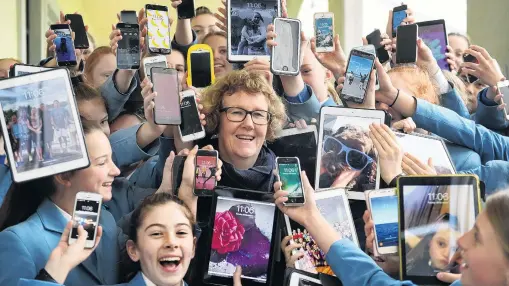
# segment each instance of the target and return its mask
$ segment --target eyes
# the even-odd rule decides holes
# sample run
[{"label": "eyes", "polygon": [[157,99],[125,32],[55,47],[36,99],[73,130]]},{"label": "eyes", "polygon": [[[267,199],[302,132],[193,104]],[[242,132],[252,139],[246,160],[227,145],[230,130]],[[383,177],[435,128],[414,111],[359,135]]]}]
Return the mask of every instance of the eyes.
[{"label": "eyes", "polygon": [[[166,233],[162,231],[158,230],[155,230],[149,233],[149,235],[150,237],[155,238],[160,238],[164,237]],[[191,232],[185,229],[180,229],[175,231],[175,233],[178,238],[187,237],[189,233]]]}]

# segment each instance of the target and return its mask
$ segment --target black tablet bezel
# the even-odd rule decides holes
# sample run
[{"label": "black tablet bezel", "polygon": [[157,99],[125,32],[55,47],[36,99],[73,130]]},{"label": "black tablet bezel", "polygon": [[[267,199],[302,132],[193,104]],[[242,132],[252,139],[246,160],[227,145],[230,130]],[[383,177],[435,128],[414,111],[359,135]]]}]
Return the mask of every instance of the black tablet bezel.
[{"label": "black tablet bezel", "polygon": [[406,274],[406,255],[403,251],[405,243],[404,230],[405,221],[404,214],[404,203],[403,186],[426,186],[465,185],[470,185],[474,187],[474,204],[475,218],[481,212],[481,205],[479,181],[476,175],[449,175],[447,176],[404,176],[399,178],[397,184],[398,208],[398,214],[399,224],[398,228],[399,232],[399,245],[400,271],[400,280],[410,280],[417,284],[436,285],[450,285],[437,279],[436,276],[415,276]]},{"label": "black tablet bezel", "polygon": [[[274,203],[273,194],[269,193],[250,190],[238,189],[218,186],[215,190],[213,197],[211,209],[211,218],[216,217],[215,216],[218,198],[220,196],[266,203]],[[275,204],[274,207],[274,216],[271,241],[270,254],[268,265],[266,282],[264,283],[248,279],[242,279],[242,285],[247,286],[271,285],[274,267],[276,247],[278,243],[277,238],[278,233],[280,230],[278,223],[279,210]],[[203,270],[203,282],[210,284],[221,285],[230,285],[233,277],[223,277],[210,275],[208,274],[211,251],[210,246],[206,252]],[[213,234],[214,223],[212,219],[211,219],[208,233],[207,234],[207,240],[209,246],[211,242]]]},{"label": "black tablet bezel", "polygon": [[[447,45],[449,45],[448,38],[447,30],[444,19],[441,19],[437,20],[425,21],[416,23],[418,26],[419,27],[418,32],[418,36],[420,39],[419,31],[420,33],[420,28],[434,25],[438,25],[438,24],[442,25],[443,29],[446,46],[446,53],[447,51]],[[450,64],[447,63],[448,70],[451,71],[451,68]]]}]

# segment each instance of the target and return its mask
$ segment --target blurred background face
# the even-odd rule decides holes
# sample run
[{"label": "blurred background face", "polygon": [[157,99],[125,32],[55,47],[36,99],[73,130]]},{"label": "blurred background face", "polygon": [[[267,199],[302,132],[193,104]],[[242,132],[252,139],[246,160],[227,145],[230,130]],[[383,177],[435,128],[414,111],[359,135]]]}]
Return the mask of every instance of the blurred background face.
[{"label": "blurred background face", "polygon": [[453,51],[454,59],[456,63],[458,66],[458,68],[461,63],[463,63],[463,55],[465,50],[469,48],[468,43],[463,37],[459,36],[450,36],[448,37],[449,45],[452,47]]},{"label": "blurred background face", "polygon": [[103,85],[106,81],[113,73],[116,69],[117,65],[115,55],[111,54],[105,54],[107,55],[102,55],[100,59],[96,61],[94,67],[90,71],[90,72],[85,75],[88,83],[94,87],[97,88]]},{"label": "blurred background face", "polygon": [[217,21],[217,20],[213,15],[209,14],[203,14],[193,18],[191,22],[192,24],[192,28],[195,32],[197,35],[197,39],[199,43],[202,40],[205,35],[213,31],[217,31],[219,30],[216,25]]},{"label": "blurred background face", "polygon": [[303,50],[304,54],[303,60],[300,69],[301,74],[303,81],[311,87],[320,102],[323,102],[328,99],[328,94],[327,89],[326,82],[331,75],[332,74],[320,64],[312,52],[308,44],[308,47]]},{"label": "blurred background face", "polygon": [[216,77],[222,76],[232,71],[233,69],[232,65],[228,62],[227,57],[227,39],[221,36],[209,36],[204,43],[208,45],[212,48],[213,52],[214,60],[214,72]]},{"label": "blurred background face", "polygon": [[180,85],[179,89],[182,90],[182,82],[185,82],[186,75],[185,70],[186,72],[186,62],[182,53],[176,50],[172,50],[171,54],[166,55],[167,65],[168,68],[172,68],[177,70],[178,74],[179,83]]}]

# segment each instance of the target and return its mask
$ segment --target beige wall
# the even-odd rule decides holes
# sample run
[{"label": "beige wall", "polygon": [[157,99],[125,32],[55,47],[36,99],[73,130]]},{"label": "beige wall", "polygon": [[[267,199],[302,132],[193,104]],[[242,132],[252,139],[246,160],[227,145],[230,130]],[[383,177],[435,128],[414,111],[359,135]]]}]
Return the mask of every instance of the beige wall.
[{"label": "beige wall", "polygon": [[21,58],[19,47],[19,22],[18,18],[19,14],[19,8],[17,4],[18,0],[1,0],[2,20],[2,25],[0,25],[0,35],[2,35],[2,40],[3,44],[0,47],[0,58]]}]

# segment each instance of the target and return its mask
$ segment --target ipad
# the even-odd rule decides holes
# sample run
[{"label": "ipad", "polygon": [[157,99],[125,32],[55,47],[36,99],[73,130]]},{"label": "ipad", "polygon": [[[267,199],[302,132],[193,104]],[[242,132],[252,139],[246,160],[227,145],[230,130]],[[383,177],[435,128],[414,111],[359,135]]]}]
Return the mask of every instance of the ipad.
[{"label": "ipad", "polygon": [[373,189],[378,189],[380,178],[378,160],[373,143],[369,136],[369,125],[373,123],[384,124],[385,120],[385,112],[380,110],[371,110],[337,107],[322,107],[320,114],[320,124],[317,153],[317,160],[315,176],[315,190],[327,188],[345,188],[350,199],[365,200],[363,191]]},{"label": "ipad", "polygon": [[11,77],[15,77],[28,74],[51,70],[53,68],[49,68],[37,66],[28,65],[20,64],[16,64],[11,67],[9,76]]},{"label": "ipad", "polygon": [[[347,195],[345,191],[341,189],[329,189],[321,191],[315,193],[315,198],[316,204],[322,215],[335,230],[341,234],[343,238],[347,238],[359,246],[358,238],[353,220]],[[286,228],[288,235],[292,236],[294,242],[299,243],[303,245],[304,257],[296,262],[296,269],[302,270],[311,273],[322,273],[330,275],[335,275],[325,259],[325,254],[318,246],[313,238],[304,227],[290,219],[285,215]]]},{"label": "ipad", "polygon": [[270,61],[269,50],[266,44],[266,36],[267,26],[273,23],[274,18],[280,17],[281,13],[280,0],[228,0],[227,6],[229,10],[227,29],[228,29],[228,61],[233,62],[247,62],[255,58],[263,58]]},{"label": "ipad", "polygon": [[314,183],[314,176],[316,165],[317,131],[316,126],[310,125],[304,129],[291,128],[282,130],[276,134],[277,138],[272,142],[266,144],[278,157],[291,157],[298,156],[301,166],[301,170],[305,170],[312,186]]},{"label": "ipad", "polygon": [[421,22],[417,23],[418,27],[418,35],[426,44],[431,50],[435,59],[437,60],[438,64],[442,70],[450,70],[445,53],[447,52],[448,39],[446,29],[445,22],[442,18],[441,20],[437,20]]},{"label": "ipad", "polygon": [[451,259],[458,249],[457,240],[464,234],[473,228],[475,220],[481,209],[480,200],[479,182],[477,176],[465,175],[448,175],[450,176],[416,177],[401,177],[398,181],[399,231],[400,276],[401,280],[410,280],[417,284],[436,285],[442,285],[436,277],[438,272],[446,272],[459,273],[460,258],[452,262]]},{"label": "ipad", "polygon": [[274,203],[267,202],[266,193],[240,190],[219,189],[215,193],[212,207],[214,218],[211,229],[210,240],[210,251],[208,257],[208,265],[204,281],[211,284],[228,285],[231,281],[237,265],[242,266],[242,285],[269,285],[272,271],[272,262],[277,230],[277,209]]},{"label": "ipad", "polygon": [[53,70],[7,79],[0,82],[0,122],[5,138],[9,138],[8,132],[12,133],[11,140],[6,140],[5,145],[13,176],[14,182],[22,182],[86,167],[90,165],[82,131],[81,123],[74,98],[72,85],[67,69],[53,69]]},{"label": "ipad", "polygon": [[416,157],[424,163],[427,164],[429,158],[432,158],[435,170],[436,170],[437,174],[455,174],[456,172],[453,162],[444,142],[441,138],[423,135],[417,133],[409,134],[394,132],[401,146],[403,151],[408,153]]}]

